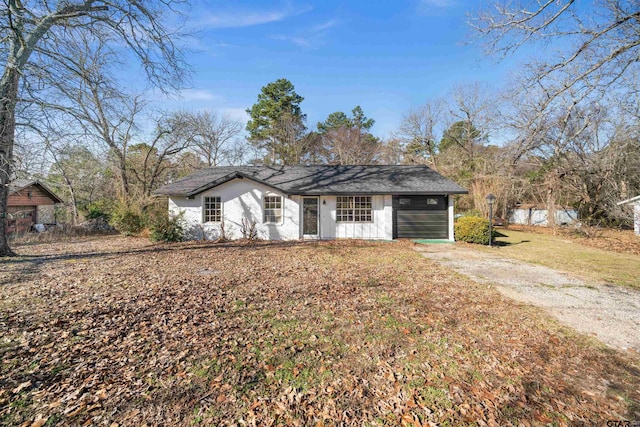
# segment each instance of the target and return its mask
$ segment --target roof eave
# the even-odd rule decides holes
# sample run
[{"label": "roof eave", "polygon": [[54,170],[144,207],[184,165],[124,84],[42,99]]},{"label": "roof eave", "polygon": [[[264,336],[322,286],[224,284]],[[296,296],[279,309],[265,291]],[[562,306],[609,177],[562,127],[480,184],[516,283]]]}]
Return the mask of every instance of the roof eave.
[{"label": "roof eave", "polygon": [[42,183],[38,181],[36,181],[36,184],[40,186],[53,200],[58,202],[56,203],[63,203],[65,202],[61,199],[54,193],[45,185]]},{"label": "roof eave", "polygon": [[219,186],[234,179],[248,179],[266,186],[287,195],[289,194],[281,188],[280,188],[255,177],[239,172],[234,172],[210,183],[204,186],[202,186],[185,194],[186,197],[193,197],[203,192]]},{"label": "roof eave", "polygon": [[310,196],[323,196],[346,195],[419,195],[449,195],[468,194],[468,191],[464,190],[458,190],[456,191],[385,191],[313,191],[292,191],[291,195]]},{"label": "roof eave", "polygon": [[39,186],[53,201],[54,199],[54,204],[61,204],[65,202],[61,199],[54,193],[44,184],[37,180],[32,180],[28,184],[18,188],[14,188],[14,189],[9,191],[9,194],[13,194],[21,191],[31,186]]}]

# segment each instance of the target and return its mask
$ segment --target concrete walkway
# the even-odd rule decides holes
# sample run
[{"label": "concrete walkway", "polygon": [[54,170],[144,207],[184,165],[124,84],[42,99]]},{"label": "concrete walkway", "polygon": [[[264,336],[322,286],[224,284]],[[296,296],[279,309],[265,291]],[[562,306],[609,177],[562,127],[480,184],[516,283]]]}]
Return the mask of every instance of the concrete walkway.
[{"label": "concrete walkway", "polygon": [[555,270],[500,256],[500,251],[497,247],[494,253],[487,253],[466,245],[450,244],[418,244],[415,249],[428,258],[467,276],[477,282],[495,285],[499,291],[510,298],[544,308],[561,322],[574,328],[579,331],[596,337],[609,346],[620,349],[633,349],[640,352],[640,291],[593,282],[588,282]]}]

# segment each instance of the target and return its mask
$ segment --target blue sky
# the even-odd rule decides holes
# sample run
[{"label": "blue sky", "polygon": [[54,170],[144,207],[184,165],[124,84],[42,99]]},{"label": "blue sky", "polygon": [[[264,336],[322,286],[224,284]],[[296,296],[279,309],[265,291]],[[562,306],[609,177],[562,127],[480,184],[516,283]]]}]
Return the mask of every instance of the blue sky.
[{"label": "blue sky", "polygon": [[191,52],[187,58],[194,71],[190,89],[183,91],[181,101],[172,102],[173,107],[194,111],[204,109],[214,110],[246,121],[244,110],[255,102],[262,86],[279,78],[287,78],[294,84],[298,93],[305,98],[301,106],[308,117],[309,129],[335,111],[348,112],[359,104],[367,115],[377,121],[372,133],[384,138],[399,126],[403,113],[429,99],[444,96],[453,84],[481,82],[498,88],[513,67],[513,60],[499,63],[492,59],[484,59],[480,45],[467,43],[471,30],[466,24],[466,14],[479,8],[482,2],[478,0],[362,0],[338,1],[330,0],[321,2],[267,1],[202,1],[194,6],[189,25],[199,29]]}]

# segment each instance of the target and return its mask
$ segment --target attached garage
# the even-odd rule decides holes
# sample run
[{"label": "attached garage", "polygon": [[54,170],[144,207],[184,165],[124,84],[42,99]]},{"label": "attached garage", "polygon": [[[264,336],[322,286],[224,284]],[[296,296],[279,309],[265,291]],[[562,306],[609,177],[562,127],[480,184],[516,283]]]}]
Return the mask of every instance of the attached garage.
[{"label": "attached garage", "polygon": [[449,231],[448,197],[444,195],[403,195],[401,196],[393,196],[393,230],[394,238],[448,239],[450,238]]}]

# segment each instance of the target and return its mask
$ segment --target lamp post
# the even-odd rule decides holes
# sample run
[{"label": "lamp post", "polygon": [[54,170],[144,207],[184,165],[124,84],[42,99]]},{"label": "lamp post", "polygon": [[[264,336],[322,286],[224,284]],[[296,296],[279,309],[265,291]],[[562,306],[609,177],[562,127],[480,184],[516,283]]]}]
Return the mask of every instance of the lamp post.
[{"label": "lamp post", "polygon": [[486,197],[489,207],[489,247],[492,247],[492,232],[493,212],[493,205],[496,199],[496,198],[493,194],[489,193]]}]

